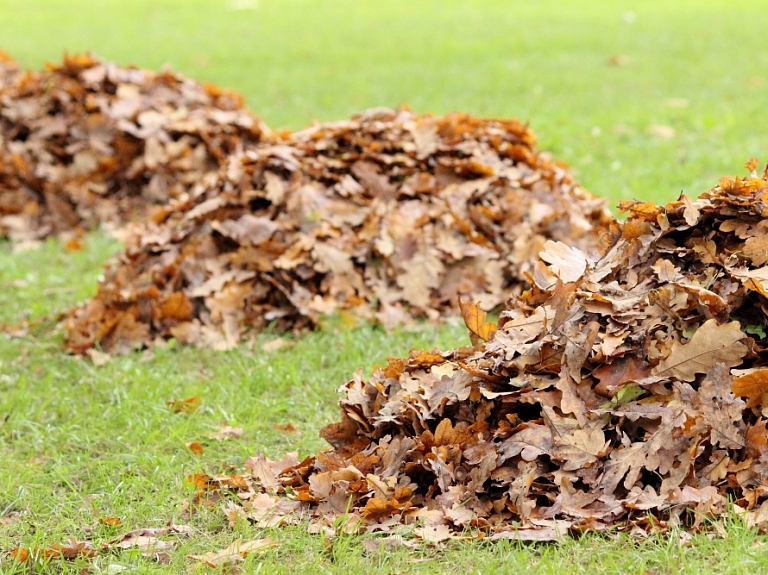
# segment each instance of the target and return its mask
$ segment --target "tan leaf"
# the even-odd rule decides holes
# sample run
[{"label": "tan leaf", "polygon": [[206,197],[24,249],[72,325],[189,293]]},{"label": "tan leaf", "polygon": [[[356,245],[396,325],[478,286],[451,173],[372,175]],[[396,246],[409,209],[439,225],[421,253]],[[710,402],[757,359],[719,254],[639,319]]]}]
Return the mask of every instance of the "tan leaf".
[{"label": "tan leaf", "polygon": [[652,369],[651,374],[664,377],[676,377],[684,381],[693,381],[698,373],[706,373],[718,363],[723,363],[730,367],[738,365],[748,350],[747,346],[742,342],[747,336],[741,331],[739,322],[735,321],[720,326],[715,319],[710,319],[700,326],[687,344],[674,343],[668,357]]},{"label": "tan leaf", "polygon": [[544,245],[544,249],[540,252],[539,257],[549,264],[549,269],[565,283],[576,282],[583,276],[586,270],[588,262],[588,258],[586,254],[578,248],[569,246],[562,242],[549,240]]},{"label": "tan leaf", "polygon": [[220,428],[219,432],[208,435],[208,438],[216,440],[221,441],[228,439],[238,439],[243,435],[244,429],[240,427],[234,427],[227,425],[225,425]]},{"label": "tan leaf", "polygon": [[208,566],[213,568],[234,565],[243,561],[250,554],[255,552],[264,551],[270,548],[278,547],[281,544],[270,538],[265,538],[247,541],[236,540],[226,548],[217,552],[210,552],[200,555],[188,555],[187,558],[201,562]]}]

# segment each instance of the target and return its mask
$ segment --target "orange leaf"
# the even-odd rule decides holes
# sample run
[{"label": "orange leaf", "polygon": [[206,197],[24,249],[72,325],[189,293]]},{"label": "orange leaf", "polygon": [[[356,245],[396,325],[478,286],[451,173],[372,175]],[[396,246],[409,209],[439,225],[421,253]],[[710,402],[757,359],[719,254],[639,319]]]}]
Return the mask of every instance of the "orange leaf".
[{"label": "orange leaf", "polygon": [[752,408],[761,405],[768,405],[768,368],[764,368],[735,378],[732,383],[731,389],[735,395],[747,398],[747,408]]},{"label": "orange leaf", "polygon": [[193,475],[189,475],[187,479],[190,483],[194,484],[198,489],[205,491],[212,489],[214,487],[214,483],[212,477],[206,474],[202,473],[198,473]]},{"label": "orange leaf", "polygon": [[76,238],[72,238],[64,244],[64,250],[72,252],[81,250],[84,246],[83,242]]},{"label": "orange leaf", "polygon": [[103,525],[114,527],[121,526],[122,524],[120,517],[114,517],[104,516],[99,518],[98,522]]},{"label": "orange leaf", "polygon": [[204,448],[203,445],[196,441],[186,443],[186,447],[196,455],[200,455],[204,452]]},{"label": "orange leaf", "polygon": [[487,313],[482,310],[477,306],[480,304],[464,303],[459,297],[459,303],[463,318],[466,326],[473,335],[484,341],[488,341],[492,338],[498,328],[495,323],[486,321]]},{"label": "orange leaf", "polygon": [[361,514],[368,519],[376,520],[387,517],[399,512],[402,509],[410,506],[408,503],[402,504],[393,498],[388,499],[376,498],[369,498]]},{"label": "orange leaf", "polygon": [[186,321],[192,318],[194,310],[194,306],[186,296],[181,292],[173,292],[164,299],[160,305],[160,312],[162,317],[178,321]]}]

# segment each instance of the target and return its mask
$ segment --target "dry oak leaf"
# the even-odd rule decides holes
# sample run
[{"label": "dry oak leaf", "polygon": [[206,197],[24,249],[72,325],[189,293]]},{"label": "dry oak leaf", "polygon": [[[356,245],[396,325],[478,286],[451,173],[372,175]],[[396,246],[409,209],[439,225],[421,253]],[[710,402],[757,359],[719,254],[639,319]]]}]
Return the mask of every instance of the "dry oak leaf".
[{"label": "dry oak leaf", "polygon": [[549,269],[565,283],[577,282],[584,274],[587,268],[588,258],[584,252],[577,248],[568,246],[562,242],[557,241],[547,240],[544,245],[542,251],[538,254],[541,259],[549,264]]},{"label": "dry oak leaf", "polygon": [[260,551],[279,546],[280,542],[276,542],[271,538],[265,538],[243,542],[240,538],[236,540],[226,548],[217,552],[209,552],[202,555],[188,555],[187,558],[201,562],[208,566],[213,568],[233,565],[242,562],[251,553],[255,551]]},{"label": "dry oak leaf", "polygon": [[35,561],[39,560],[43,561],[55,559],[61,559],[73,561],[79,557],[95,558],[99,553],[93,548],[91,542],[79,542],[71,537],[67,545],[54,544],[46,548],[40,547],[29,548],[23,547],[17,547],[11,550],[9,554],[10,557],[20,562]]},{"label": "dry oak leaf", "polygon": [[747,337],[741,330],[739,322],[735,321],[720,325],[713,318],[700,325],[687,344],[674,343],[669,356],[658,364],[652,371],[652,375],[667,377],[673,376],[688,382],[694,381],[697,373],[706,373],[718,363],[724,363],[729,367],[738,366],[748,350],[747,346],[741,341]]},{"label": "dry oak leaf", "polygon": [[486,321],[487,313],[480,309],[478,304],[465,303],[459,297],[459,304],[466,327],[470,330],[471,334],[484,341],[489,341],[497,331],[497,326],[495,323]]},{"label": "dry oak leaf", "polygon": [[746,408],[768,405],[768,368],[760,368],[739,376],[735,377],[731,386],[731,390],[735,395],[748,398]]},{"label": "dry oak leaf", "polygon": [[142,528],[130,531],[121,537],[112,540],[102,545],[102,549],[106,550],[113,549],[120,549],[139,548],[146,552],[173,547],[174,543],[166,541],[160,541],[158,537],[169,535],[178,535],[189,536],[192,532],[191,526],[183,525],[178,525],[171,523],[159,528]]}]

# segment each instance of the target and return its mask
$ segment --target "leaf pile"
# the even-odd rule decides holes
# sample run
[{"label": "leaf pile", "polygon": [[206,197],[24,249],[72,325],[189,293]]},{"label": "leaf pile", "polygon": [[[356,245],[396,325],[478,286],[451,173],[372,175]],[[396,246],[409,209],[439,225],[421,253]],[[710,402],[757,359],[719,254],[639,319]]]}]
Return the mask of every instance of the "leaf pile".
[{"label": "leaf pile", "polygon": [[341,527],[389,531],[403,524],[420,523],[416,535],[432,541],[459,535],[469,528],[494,536],[546,541],[567,533],[618,527],[638,534],[675,525],[696,529],[709,517],[722,514],[730,500],[750,525],[765,526],[768,514],[768,353],[765,348],[768,319],[768,178],[726,178],[696,201],[683,197],[665,206],[624,201],[629,220],[614,226],[612,244],[599,258],[558,242],[547,242],[532,276],[535,285],[508,304],[494,333],[475,306],[464,304],[465,317],[478,346],[441,353],[412,351],[408,358],[393,358],[366,381],[359,372],[341,391],[341,421],[325,427],[320,433],[333,447],[300,461],[292,454],[279,461],[251,457],[246,475],[212,477],[210,488],[238,493],[225,507],[233,521],[239,515],[266,526],[309,518],[316,529]]},{"label": "leaf pile", "polygon": [[127,241],[127,248],[107,270],[96,297],[72,313],[67,325],[67,347],[79,354],[98,343],[108,353],[149,345],[157,338],[174,337],[186,343],[222,348],[234,346],[247,329],[262,330],[273,322],[280,331],[314,325],[322,315],[339,311],[353,318],[375,319],[389,327],[415,316],[437,319],[455,309],[460,294],[494,308],[520,286],[546,240],[561,240],[595,256],[600,234],[613,221],[603,203],[575,184],[568,169],[537,150],[532,130],[516,120],[479,119],[462,113],[438,117],[377,108],[339,123],[319,125],[283,136],[277,143],[258,145],[231,159],[215,180],[206,178],[188,194],[156,212],[150,222],[136,228]]},{"label": "leaf pile", "polygon": [[88,229],[101,222],[117,225],[148,215],[150,207],[183,195],[193,184],[218,171],[220,164],[231,154],[261,140],[266,128],[245,107],[241,96],[214,86],[198,84],[168,71],[157,73],[130,67],[126,68],[88,56],[66,56],[62,64],[41,72],[20,73],[9,57],[0,57],[0,234],[19,240],[36,240],[52,234]]}]

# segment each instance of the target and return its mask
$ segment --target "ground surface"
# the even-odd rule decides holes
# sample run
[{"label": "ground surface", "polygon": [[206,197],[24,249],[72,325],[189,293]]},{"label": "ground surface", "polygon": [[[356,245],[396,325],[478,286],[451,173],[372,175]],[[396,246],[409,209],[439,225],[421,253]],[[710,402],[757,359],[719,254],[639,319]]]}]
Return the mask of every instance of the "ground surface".
[{"label": "ground surface", "polygon": [[[312,120],[331,121],[370,106],[409,103],[417,112],[462,110],[484,115],[517,116],[530,121],[543,146],[572,165],[588,188],[615,201],[626,196],[667,202],[682,190],[694,197],[723,175],[740,172],[750,155],[767,160],[768,143],[759,122],[768,80],[768,52],[763,46],[768,17],[759,1],[509,3],[427,2],[276,1],[66,2],[0,0],[0,46],[29,68],[60,59],[62,51],[92,50],[107,58],[155,68],[167,62],[188,76],[240,90],[270,126],[300,128]],[[343,573],[513,572],[524,568],[543,573],[682,572],[754,573],[767,569],[766,541],[733,524],[722,539],[668,537],[637,543],[588,536],[559,547],[526,547],[513,544],[453,543],[446,548],[365,552],[358,537],[332,541],[293,530],[257,531],[243,524],[233,531],[215,510],[186,519],[183,504],[193,496],[188,474],[223,471],[261,450],[274,457],[294,448],[306,454],[324,446],[315,431],[336,418],[334,389],[362,366],[367,369],[413,347],[452,346],[466,341],[462,328],[450,327],[389,336],[369,326],[350,331],[339,323],[271,355],[260,350],[269,335],[227,354],[187,349],[158,349],[152,358],[135,353],[99,368],[60,353],[60,336],[52,333],[57,313],[93,294],[102,261],[120,245],[95,233],[81,252],[69,253],[55,240],[34,252],[14,253],[10,245],[0,245],[0,324],[39,319],[21,339],[0,338],[0,518],[19,517],[0,524],[0,553],[15,547],[63,543],[70,537],[100,543],[139,527],[159,527],[171,520],[192,526],[195,534],[174,547],[171,566],[159,566],[131,551],[97,558],[98,572],[180,572],[186,569],[185,555],[221,549],[238,536],[248,539],[272,536],[283,545],[247,559],[250,572]],[[166,401],[201,396],[202,406],[190,416],[172,413]],[[245,428],[241,438],[222,442],[207,438],[224,423]],[[195,456],[184,444],[201,441],[206,451]],[[98,523],[104,517],[120,517],[120,528]],[[0,571],[12,574],[21,570],[5,560]],[[85,563],[65,567],[76,573]],[[290,422],[298,432],[283,430]]]}]

